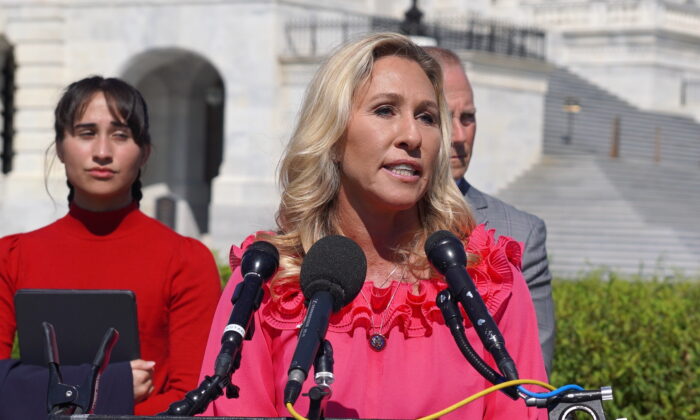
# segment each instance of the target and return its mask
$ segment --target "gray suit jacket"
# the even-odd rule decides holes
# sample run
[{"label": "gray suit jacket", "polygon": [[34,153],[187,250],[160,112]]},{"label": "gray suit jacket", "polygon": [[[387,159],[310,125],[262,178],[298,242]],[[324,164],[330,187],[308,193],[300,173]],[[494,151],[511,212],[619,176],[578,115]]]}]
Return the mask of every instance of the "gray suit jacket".
[{"label": "gray suit jacket", "polygon": [[547,372],[551,371],[555,340],[555,324],[551,282],[552,278],[548,268],[548,262],[545,244],[546,240],[546,228],[543,220],[533,215],[520,210],[496,198],[481,192],[462,179],[457,184],[474,212],[478,224],[485,224],[487,228],[496,230],[496,238],[502,235],[511,237],[524,244],[524,252],[522,262],[522,271],[531,294],[537,316],[540,342]]}]

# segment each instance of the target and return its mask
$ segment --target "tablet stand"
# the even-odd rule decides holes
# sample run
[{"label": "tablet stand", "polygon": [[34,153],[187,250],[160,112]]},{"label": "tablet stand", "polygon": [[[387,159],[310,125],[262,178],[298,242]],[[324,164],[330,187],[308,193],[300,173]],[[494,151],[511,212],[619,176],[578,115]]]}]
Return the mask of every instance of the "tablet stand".
[{"label": "tablet stand", "polygon": [[42,322],[46,344],[46,351],[49,370],[49,379],[47,401],[47,408],[50,415],[93,413],[95,404],[99,380],[109,362],[111,352],[119,337],[118,331],[112,327],[108,329],[97,352],[89,373],[82,384],[75,386],[63,383],[60,368],[59,354],[53,324],[46,322]]}]

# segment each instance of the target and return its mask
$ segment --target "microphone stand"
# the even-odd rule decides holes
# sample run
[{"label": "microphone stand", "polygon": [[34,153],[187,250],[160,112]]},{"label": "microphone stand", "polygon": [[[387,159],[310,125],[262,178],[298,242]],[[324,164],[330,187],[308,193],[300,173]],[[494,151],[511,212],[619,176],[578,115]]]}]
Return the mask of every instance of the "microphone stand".
[{"label": "microphone stand", "polygon": [[334,361],[332,345],[328,340],[324,339],[318,350],[314,364],[316,386],[312,387],[307,394],[302,395],[310,397],[310,404],[307,416],[307,420],[322,420],[325,409],[328,400],[332,394],[332,390],[330,386],[334,381],[333,368]]},{"label": "microphone stand", "polygon": [[[206,376],[205,378],[196,389],[185,394],[184,399],[171,404],[167,412],[157,414],[157,416],[192,416],[203,412],[208,407],[210,403],[217,399],[223,394],[223,390],[226,389],[226,397],[230,399],[239,397],[239,387],[230,382],[230,376],[215,375],[213,376]],[[231,374],[240,366],[240,352],[239,354],[236,365]]]},{"label": "microphone stand", "polygon": [[[594,420],[607,420],[602,402],[613,399],[612,387],[603,387],[598,391],[593,390],[569,391],[547,398],[526,397],[518,392],[514,386],[500,390],[516,401],[520,395],[524,397],[526,406],[535,406],[541,408],[548,408],[548,420],[568,420],[571,414],[577,412],[585,412]],[[437,295],[436,302],[460,350],[472,366],[487,380],[493,384],[504,383],[507,379],[500,375],[483,360],[474,350],[468,341],[464,332],[463,319],[450,291],[446,288]]]},{"label": "microphone stand", "polygon": [[225,388],[227,398],[238,398],[240,388],[231,383],[231,376],[240,366],[242,349],[244,340],[250,340],[254,332],[253,314],[260,308],[264,293],[262,286],[265,281],[274,275],[278,268],[279,262],[279,253],[273,245],[264,241],[256,241],[247,248],[242,257],[240,264],[243,281],[237,284],[231,297],[232,309],[228,322],[221,339],[221,347],[214,364],[214,373],[212,377],[206,376],[198,388],[187,393],[184,399],[172,403],[167,411],[157,416],[192,416],[204,412],[210,403],[222,395]]},{"label": "microphone stand", "polygon": [[[206,377],[195,390],[188,392],[182,400],[172,403],[167,411],[157,414],[157,416],[192,416],[204,412],[212,401],[218,399],[226,390],[226,397],[230,399],[239,397],[240,388],[231,382],[231,376],[240,367],[242,350],[242,341],[239,334],[227,330],[223,335],[221,350],[215,361],[215,375]],[[234,307],[239,300],[240,296],[245,293],[245,288],[260,288],[256,283],[252,285],[243,281],[237,285],[231,300]],[[250,322],[245,335],[245,340],[250,340],[254,332],[254,323]],[[263,294],[261,288],[253,304],[254,309],[250,313],[259,307]]]},{"label": "microphone stand", "polygon": [[606,415],[601,401],[608,401],[613,399],[612,386],[600,387],[600,390],[591,390],[569,391],[563,393],[549,398],[542,398],[528,397],[524,400],[527,406],[534,406],[548,409],[549,416],[549,420],[568,420],[573,413],[582,412],[589,414],[585,417],[595,420],[606,420]]},{"label": "microphone stand", "polygon": [[81,385],[75,386],[63,383],[60,365],[59,355],[54,327],[51,323],[43,322],[44,336],[46,345],[49,374],[47,397],[47,408],[49,415],[76,414],[90,414],[94,411],[99,383],[99,379],[109,363],[111,352],[119,337],[118,331],[112,327],[108,329],[99,347],[89,373]]}]

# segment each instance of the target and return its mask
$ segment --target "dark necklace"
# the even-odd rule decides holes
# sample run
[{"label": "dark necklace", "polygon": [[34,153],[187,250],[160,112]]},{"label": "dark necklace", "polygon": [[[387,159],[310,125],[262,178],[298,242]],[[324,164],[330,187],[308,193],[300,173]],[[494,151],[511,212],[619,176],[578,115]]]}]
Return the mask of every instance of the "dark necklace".
[{"label": "dark necklace", "polygon": [[[386,312],[390,307],[403,281],[405,269],[401,279],[395,289],[386,307],[382,312],[380,324],[377,332],[370,335],[369,342],[370,347],[375,351],[380,352],[386,347],[387,341],[386,337],[381,333],[384,326]],[[363,290],[361,290],[362,297],[364,298],[371,311],[372,307],[370,300],[365,295]],[[375,330],[374,317],[372,314],[371,319],[371,331]],[[387,278],[391,276],[391,273]]]}]

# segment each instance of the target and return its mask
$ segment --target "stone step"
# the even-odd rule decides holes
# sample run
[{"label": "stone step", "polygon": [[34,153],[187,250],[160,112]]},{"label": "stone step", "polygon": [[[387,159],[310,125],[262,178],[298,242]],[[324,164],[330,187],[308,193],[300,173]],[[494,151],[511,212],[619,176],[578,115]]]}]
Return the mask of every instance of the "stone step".
[{"label": "stone step", "polygon": [[629,255],[622,258],[616,254],[612,255],[578,254],[550,253],[549,257],[552,265],[567,266],[572,266],[576,264],[615,265],[629,267],[637,267],[641,265],[650,266],[661,266],[669,268],[681,268],[691,271],[696,271],[700,270],[700,265],[696,260],[675,258],[673,253],[660,253],[646,256],[634,255]]},{"label": "stone step", "polygon": [[[627,224],[636,219],[644,219],[647,211],[663,211],[664,207],[646,207],[639,205],[633,210],[627,206],[609,205],[594,206],[590,201],[586,202],[569,201],[560,199],[558,203],[545,204],[540,201],[531,201],[532,196],[522,200],[520,195],[511,195],[507,196],[499,195],[500,198],[509,203],[518,202],[517,207],[528,212],[545,212],[549,215],[548,220],[574,224],[586,223],[592,221],[608,224],[623,223]],[[686,220],[697,215],[699,206],[690,206],[686,208],[672,209],[665,213],[667,221],[680,220]],[[572,208],[579,210],[576,217],[572,217],[570,212]],[[604,214],[605,218],[601,219],[601,214]]]},{"label": "stone step", "polygon": [[660,233],[647,229],[640,231],[636,229],[620,228],[614,230],[605,228],[599,228],[593,225],[579,227],[575,226],[570,226],[567,228],[563,228],[559,225],[554,223],[547,223],[548,239],[565,244],[569,242],[575,243],[580,242],[584,242],[596,244],[601,243],[619,244],[629,240],[635,246],[641,247],[645,243],[653,244],[668,243],[694,243],[700,245],[700,232],[696,231],[691,233],[669,232]]},{"label": "stone step", "polygon": [[[643,111],[607,91],[564,69],[556,69],[550,74],[549,87],[545,100],[543,155],[541,161],[495,196],[521,209],[536,214],[546,222],[548,231],[547,245],[553,274],[576,273],[602,264],[630,274],[638,273],[643,266],[643,273],[661,272],[671,274],[677,269],[700,273],[700,223],[696,221],[700,206],[700,124],[689,117]],[[562,143],[562,136],[569,132],[568,116],[561,107],[567,97],[578,97],[582,110],[574,116],[572,143]],[[620,117],[619,158],[610,158],[613,121],[616,116]],[[657,127],[660,128],[660,154],[656,146]],[[662,160],[655,162],[658,153]]]},{"label": "stone step", "polygon": [[636,161],[612,161],[606,157],[577,152],[569,154],[545,155],[540,162],[496,196],[521,209],[532,212],[545,220],[548,231],[547,247],[550,255],[552,272],[556,275],[575,273],[600,265],[614,267],[621,272],[633,274],[639,272],[639,267],[662,267],[664,272],[679,270],[686,272],[700,272],[700,223],[695,222],[700,204],[700,169],[683,167],[675,168],[660,168],[648,163]]},{"label": "stone step", "polygon": [[649,112],[640,110],[618,97],[579,76],[564,69],[559,68],[552,71],[549,78],[549,87],[545,102],[544,143],[545,154],[551,149],[556,150],[561,147],[561,137],[568,132],[569,116],[563,111],[563,105],[567,97],[577,97],[582,109],[573,117],[573,140],[569,148],[590,151],[602,154],[609,154],[614,116],[620,116],[620,156],[631,156],[653,159],[656,154],[657,126],[660,130],[661,150],[661,159],[668,161],[697,166],[700,161],[700,125],[694,120],[686,116]]},{"label": "stone step", "polygon": [[610,270],[616,273],[631,275],[640,275],[644,277],[658,277],[677,278],[681,276],[695,279],[700,275],[698,270],[692,267],[687,267],[669,266],[663,263],[657,264],[648,264],[641,262],[637,264],[629,264],[613,263],[607,264],[597,263],[593,263],[589,261],[574,261],[567,264],[552,263],[550,267],[555,278],[568,279],[576,279],[593,270],[601,269]]},{"label": "stone step", "polygon": [[548,238],[548,245],[559,245],[558,250],[552,253],[556,255],[580,255],[581,253],[601,255],[608,254],[612,249],[616,256],[624,256],[633,257],[643,255],[657,255],[661,253],[669,253],[673,251],[677,251],[676,256],[681,259],[690,259],[692,256],[692,261],[700,264],[696,257],[688,247],[676,240],[668,239],[664,241],[657,238],[642,240],[645,238],[633,238],[627,243],[620,241],[606,241],[601,238],[587,237],[589,238],[573,238],[565,240],[556,237]]}]

